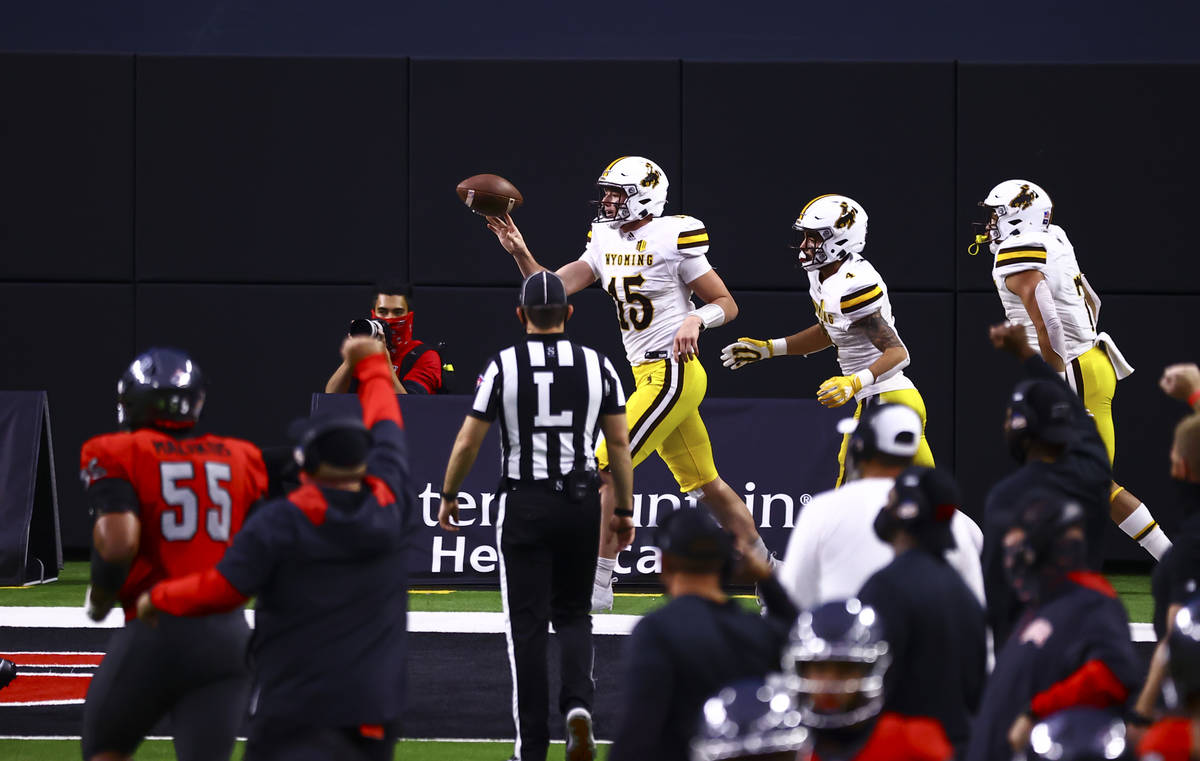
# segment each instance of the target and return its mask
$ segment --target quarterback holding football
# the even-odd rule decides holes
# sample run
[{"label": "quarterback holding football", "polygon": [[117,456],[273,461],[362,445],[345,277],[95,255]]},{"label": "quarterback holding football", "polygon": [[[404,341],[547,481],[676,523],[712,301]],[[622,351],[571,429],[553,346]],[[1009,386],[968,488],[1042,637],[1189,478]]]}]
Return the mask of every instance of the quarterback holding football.
[{"label": "quarterback holding football", "polygon": [[[1008,319],[1025,326],[1029,344],[1064,378],[1093,416],[1111,462],[1115,453],[1115,433],[1112,415],[1112,402],[1117,381],[1134,372],[1109,335],[1097,329],[1101,300],[1080,270],[1072,244],[1062,228],[1052,223],[1053,203],[1044,189],[1028,180],[1012,179],[997,184],[979,204],[990,212],[983,233],[975,238],[976,247],[986,242],[994,256],[993,280]],[[1110,494],[1110,516],[1121,529],[1157,559],[1172,545],[1142,501],[1114,482]]]},{"label": "quarterback holding football", "polygon": [[[767,559],[767,550],[742,499],[718,476],[708,433],[697,409],[707,389],[707,376],[697,357],[699,332],[735,319],[738,305],[707,259],[710,238],[701,220],[685,215],[663,216],[669,180],[660,166],[645,157],[627,156],[612,161],[596,179],[600,197],[582,257],[556,270],[571,295],[598,280],[613,300],[628,359],[637,384],[626,404],[633,467],[656,451],[674,475],[682,492],[692,493],[707,504],[724,527],[761,558]],[[612,604],[612,572],[620,545],[608,528],[615,504],[610,480],[605,472],[601,491],[604,519],[592,609],[609,609]],[[526,277],[545,268],[534,259],[510,215],[488,218],[488,225]],[[596,452],[602,474],[609,464],[603,441]],[[693,293],[706,303],[697,308],[691,300]]]},{"label": "quarterback holding football", "polygon": [[[854,418],[858,420],[864,408],[882,402],[903,404],[915,410],[921,417],[922,436],[913,464],[934,468],[934,458],[924,435],[926,411],[922,396],[902,371],[910,362],[909,352],[897,334],[887,287],[879,273],[861,254],[865,246],[868,219],[863,207],[849,197],[832,194],[815,197],[803,209],[793,225],[799,262],[808,275],[810,296],[819,322],[796,334],[767,340],[744,337],[722,349],[723,364],[734,371],[754,362],[784,355],[808,355],[834,345],[842,375],[829,378],[818,388],[817,399],[826,407],[839,407],[853,400],[857,402]],[[850,434],[845,434],[839,452],[838,487],[846,477],[846,455]]]}]

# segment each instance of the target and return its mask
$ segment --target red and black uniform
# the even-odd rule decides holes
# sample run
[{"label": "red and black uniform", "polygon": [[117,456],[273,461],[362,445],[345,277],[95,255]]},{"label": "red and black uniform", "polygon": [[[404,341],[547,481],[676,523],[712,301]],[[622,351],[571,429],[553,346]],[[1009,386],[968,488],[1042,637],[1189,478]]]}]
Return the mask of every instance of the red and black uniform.
[{"label": "red and black uniform", "polygon": [[244,716],[249,683],[243,655],[250,634],[241,610],[194,621],[165,616],[156,628],[135,619],[137,597],[156,583],[214,567],[244,523],[249,507],[267,491],[267,473],[258,449],[243,440],[211,435],[180,438],[149,428],[94,437],[83,444],[80,461],[89,504],[96,513],[135,512],[141,525],[138,551],[118,595],[128,624],[114,636],[90,686],[84,710],[83,747],[85,757],[104,750],[131,753],[162,716],[169,715],[179,759],[204,758],[230,752],[237,727]]},{"label": "red and black uniform", "polygon": [[[824,756],[814,750],[810,761],[949,761],[954,758],[953,750],[941,726],[936,720],[919,717],[905,717],[892,713],[883,713],[878,719],[871,730],[870,736],[856,753],[844,757],[827,751]],[[821,748],[820,731],[814,731],[818,742],[817,749]]]},{"label": "red and black uniform", "polygon": [[1038,720],[1062,709],[1074,706],[1105,708],[1123,705],[1139,682],[1140,668],[1130,639],[1127,614],[1115,591],[1101,575],[1085,571],[1075,571],[1026,610],[998,657],[973,728],[967,755],[967,761],[991,761],[1012,756],[1007,735],[1016,718],[1029,711]]},{"label": "red and black uniform", "polygon": [[307,483],[285,497],[268,501],[258,508],[216,568],[154,586],[151,599],[158,609],[177,615],[199,615],[238,606],[257,595],[255,631],[251,647],[254,669],[252,716],[246,759],[391,758],[397,723],[403,709],[405,688],[407,576],[405,545],[412,533],[413,519],[403,424],[390,379],[391,370],[382,354],[360,360],[355,367],[364,419],[372,438],[362,491],[345,491]]},{"label": "red and black uniform", "polygon": [[1144,761],[1189,761],[1193,758],[1191,720],[1183,717],[1170,717],[1157,722],[1148,730],[1137,748],[1138,758]]},{"label": "red and black uniform", "polygon": [[391,340],[388,347],[394,371],[409,394],[437,394],[443,385],[442,368],[442,361],[437,351],[423,342],[413,338],[413,311],[401,317],[384,319],[391,330]]}]

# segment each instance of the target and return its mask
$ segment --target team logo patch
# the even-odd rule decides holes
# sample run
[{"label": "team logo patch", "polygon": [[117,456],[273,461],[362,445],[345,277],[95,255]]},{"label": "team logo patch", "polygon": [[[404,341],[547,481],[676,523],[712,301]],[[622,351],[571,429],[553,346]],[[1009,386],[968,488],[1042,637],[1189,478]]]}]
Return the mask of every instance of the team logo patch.
[{"label": "team logo patch", "polygon": [[640,183],[642,187],[650,188],[657,187],[661,179],[660,173],[647,161],[646,166],[647,173]]},{"label": "team logo patch", "polygon": [[845,202],[841,202],[841,214],[835,222],[834,227],[838,229],[842,229],[852,227],[856,220],[857,209],[851,207]]},{"label": "team logo patch", "polygon": [[1013,208],[1024,210],[1030,207],[1038,195],[1035,191],[1031,191],[1028,184],[1023,184],[1018,194],[1011,199],[1008,205]]},{"label": "team logo patch", "polygon": [[1033,642],[1037,648],[1041,648],[1053,633],[1053,626],[1046,618],[1037,618],[1022,630],[1020,637],[1021,644]]},{"label": "team logo patch", "polygon": [[104,478],[108,475],[106,470],[100,464],[97,458],[93,457],[86,468],[81,470],[80,476],[86,488],[90,486],[97,481]]}]

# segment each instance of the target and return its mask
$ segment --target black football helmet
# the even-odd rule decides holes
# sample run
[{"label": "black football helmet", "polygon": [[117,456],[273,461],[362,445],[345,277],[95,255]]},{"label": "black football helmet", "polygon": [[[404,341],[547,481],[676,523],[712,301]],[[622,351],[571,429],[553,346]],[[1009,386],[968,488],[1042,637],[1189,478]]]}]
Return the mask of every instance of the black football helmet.
[{"label": "black football helmet", "polygon": [[[853,598],[848,600],[829,602],[801,614],[784,651],[783,660],[784,683],[794,694],[803,725],[818,730],[855,727],[877,716],[882,709],[884,693],[884,677],[891,660],[888,643],[882,637],[882,626],[874,609]],[[836,664],[835,669],[844,673],[832,676],[820,668],[820,664]]]},{"label": "black football helmet", "polygon": [[789,692],[777,676],[744,680],[725,687],[705,702],[699,730],[691,745],[691,761],[794,761],[799,758],[806,758],[810,745],[810,733],[802,724]]},{"label": "black football helmet", "polygon": [[1025,761],[1134,761],[1133,748],[1127,741],[1125,724],[1120,717],[1103,710],[1092,708],[1070,708],[1055,713],[1035,725],[1031,733],[1029,747],[1016,758]]},{"label": "black football helmet", "polygon": [[1166,705],[1173,710],[1185,710],[1189,702],[1200,694],[1200,594],[1188,599],[1175,615],[1172,628],[1167,638],[1167,647],[1169,667],[1169,678],[1164,682],[1163,691]]},{"label": "black football helmet", "polygon": [[205,398],[205,379],[200,369],[185,352],[177,349],[154,347],[136,357],[118,381],[117,417],[119,425],[131,429],[150,427],[177,430],[193,427],[199,420]]}]

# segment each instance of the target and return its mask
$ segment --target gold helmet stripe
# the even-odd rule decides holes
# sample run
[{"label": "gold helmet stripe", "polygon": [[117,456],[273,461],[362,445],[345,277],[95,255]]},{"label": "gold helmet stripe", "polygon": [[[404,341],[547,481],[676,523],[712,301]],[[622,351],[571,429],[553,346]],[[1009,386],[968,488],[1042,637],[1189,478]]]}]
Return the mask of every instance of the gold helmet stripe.
[{"label": "gold helmet stripe", "polygon": [[625,159],[630,157],[626,156],[621,156],[616,159],[609,164],[604,170],[601,175],[601,178],[605,177],[613,168],[616,164]]},{"label": "gold helmet stripe", "polygon": [[814,198],[807,203],[803,208],[799,215],[802,219],[803,216],[812,205],[814,203],[820,199],[833,196],[838,194],[824,194]]}]

